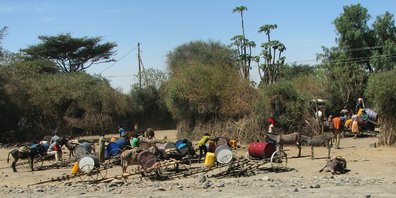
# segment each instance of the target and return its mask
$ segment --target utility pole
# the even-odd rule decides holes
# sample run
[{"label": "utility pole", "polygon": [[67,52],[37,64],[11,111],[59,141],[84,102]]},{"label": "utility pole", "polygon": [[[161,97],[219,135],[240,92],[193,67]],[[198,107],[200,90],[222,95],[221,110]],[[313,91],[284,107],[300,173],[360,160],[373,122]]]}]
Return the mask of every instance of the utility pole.
[{"label": "utility pole", "polygon": [[141,63],[140,48],[140,41],[138,44],[138,59],[139,73],[139,87],[142,88],[142,83],[141,85],[142,79],[141,67]]}]

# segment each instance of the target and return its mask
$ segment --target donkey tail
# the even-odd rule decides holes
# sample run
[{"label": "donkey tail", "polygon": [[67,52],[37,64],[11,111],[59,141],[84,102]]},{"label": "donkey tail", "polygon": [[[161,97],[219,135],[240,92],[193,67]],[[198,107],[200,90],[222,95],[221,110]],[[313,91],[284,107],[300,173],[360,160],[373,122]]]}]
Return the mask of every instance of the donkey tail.
[{"label": "donkey tail", "polygon": [[7,164],[9,164],[9,158],[10,154],[16,150],[15,148],[14,150],[13,150],[8,153],[7,160]]},{"label": "donkey tail", "polygon": [[321,172],[328,166],[326,165],[320,170],[318,171]]}]

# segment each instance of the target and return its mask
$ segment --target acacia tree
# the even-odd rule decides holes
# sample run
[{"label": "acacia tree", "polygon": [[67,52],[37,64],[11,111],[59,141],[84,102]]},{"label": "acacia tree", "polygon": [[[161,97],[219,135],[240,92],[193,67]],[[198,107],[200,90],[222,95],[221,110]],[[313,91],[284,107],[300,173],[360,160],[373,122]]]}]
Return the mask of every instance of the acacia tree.
[{"label": "acacia tree", "polygon": [[270,34],[271,30],[278,28],[276,24],[268,24],[260,27],[258,32],[260,33],[264,32],[267,36],[267,42],[261,44],[262,49],[261,55],[265,60],[264,64],[260,65],[260,69],[259,72],[262,83],[268,84],[272,84],[278,81],[280,76],[282,67],[283,67],[286,57],[281,55],[286,49],[284,44],[277,40],[271,40]]},{"label": "acacia tree", "polygon": [[56,36],[39,36],[41,43],[29,46],[28,48],[20,50],[34,59],[44,59],[53,61],[62,72],[72,72],[83,71],[95,64],[115,61],[112,57],[115,52],[113,49],[117,45],[114,43],[108,42],[101,44],[102,38],[100,37],[94,37],[90,38],[86,37],[78,38],[74,38],[69,33],[65,34],[61,34]]}]

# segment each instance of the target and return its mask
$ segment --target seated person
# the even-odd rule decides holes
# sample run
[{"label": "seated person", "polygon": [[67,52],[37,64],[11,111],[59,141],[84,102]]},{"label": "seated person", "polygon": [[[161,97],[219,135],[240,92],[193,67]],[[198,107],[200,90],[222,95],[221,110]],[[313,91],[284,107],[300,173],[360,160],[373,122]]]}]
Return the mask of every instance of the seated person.
[{"label": "seated person", "polygon": [[48,149],[47,154],[55,154],[56,163],[57,162],[58,162],[62,160],[62,153],[61,146],[59,142],[60,141],[56,141],[54,142],[50,145]]}]

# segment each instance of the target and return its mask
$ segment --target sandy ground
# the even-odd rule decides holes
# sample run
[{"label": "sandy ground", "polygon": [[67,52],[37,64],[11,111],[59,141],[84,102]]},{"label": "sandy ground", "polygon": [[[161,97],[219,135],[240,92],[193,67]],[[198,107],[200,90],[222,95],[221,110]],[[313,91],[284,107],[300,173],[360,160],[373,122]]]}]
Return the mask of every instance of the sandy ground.
[{"label": "sandy ground", "polygon": [[[40,185],[31,185],[35,183],[53,178],[69,175],[71,167],[55,168],[32,172],[28,169],[28,165],[19,165],[17,173],[13,173],[6,161],[8,152],[12,149],[0,149],[0,192],[3,197],[51,197],[55,195],[63,197],[184,197],[229,197],[233,196],[244,197],[392,197],[396,196],[396,147],[374,147],[369,145],[377,142],[377,138],[370,137],[357,139],[349,138],[341,139],[341,149],[331,149],[331,156],[343,156],[347,161],[347,167],[350,171],[342,175],[336,175],[332,176],[330,172],[318,172],[326,163],[327,150],[323,147],[315,148],[315,159],[311,160],[311,152],[309,147],[302,147],[302,157],[297,158],[297,146],[286,146],[285,150],[289,157],[288,166],[291,170],[279,173],[268,171],[264,171],[254,176],[235,178],[213,178],[211,172],[207,173],[207,182],[200,182],[204,174],[195,175],[185,178],[174,179],[165,181],[154,181],[143,179],[139,176],[130,177],[116,185],[104,184],[89,184],[81,182],[78,178],[60,182],[56,181]],[[176,140],[176,131],[171,130],[167,131],[157,131],[156,136],[161,138],[166,135],[169,141]],[[108,170],[107,177],[121,174],[121,168],[117,166]],[[246,152],[246,145],[242,145],[238,153],[242,154]]]}]

